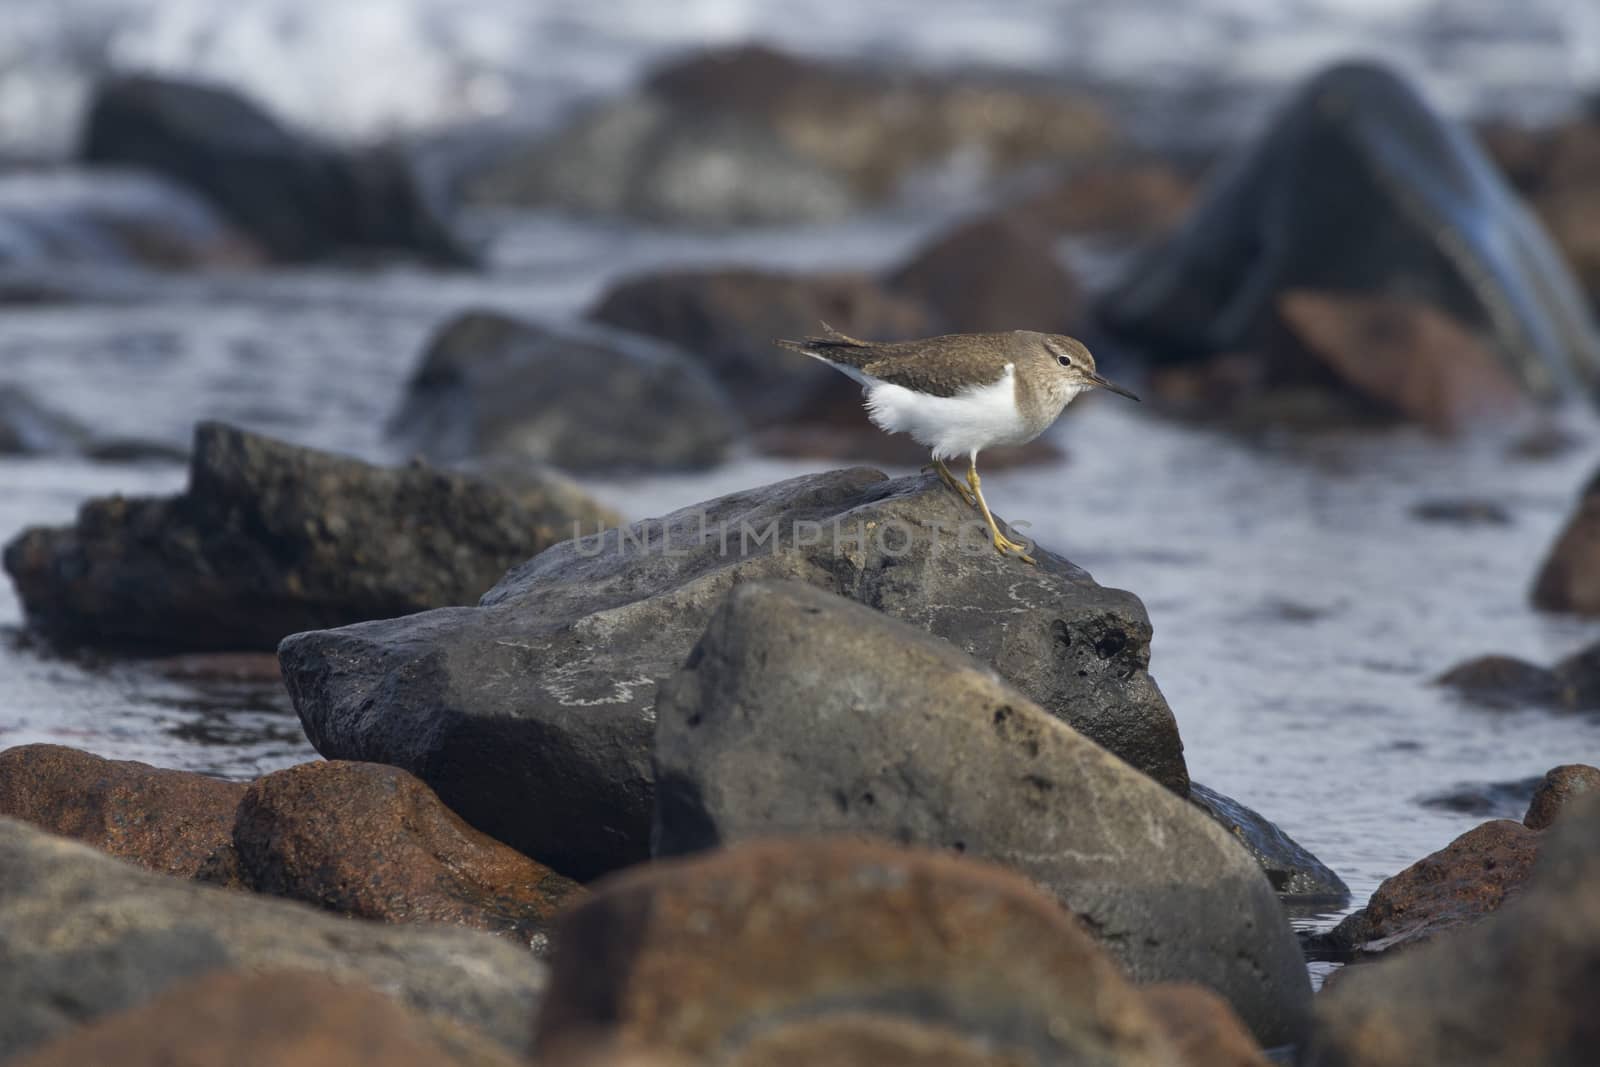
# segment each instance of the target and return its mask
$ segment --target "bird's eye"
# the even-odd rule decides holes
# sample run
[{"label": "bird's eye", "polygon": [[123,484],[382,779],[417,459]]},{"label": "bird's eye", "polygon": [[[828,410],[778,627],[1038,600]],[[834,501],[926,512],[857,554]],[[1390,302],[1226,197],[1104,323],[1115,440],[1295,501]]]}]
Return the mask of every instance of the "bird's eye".
[{"label": "bird's eye", "polygon": [[1058,358],[1058,363],[1063,367],[1071,367],[1071,362],[1070,357],[1061,354]]}]

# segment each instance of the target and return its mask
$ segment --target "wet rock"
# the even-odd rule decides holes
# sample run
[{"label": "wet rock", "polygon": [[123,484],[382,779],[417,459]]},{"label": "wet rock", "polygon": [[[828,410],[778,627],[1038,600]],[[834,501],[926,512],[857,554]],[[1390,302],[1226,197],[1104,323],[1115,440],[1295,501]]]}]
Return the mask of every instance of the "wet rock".
[{"label": "wet rock", "polygon": [[721,1064],[1047,1064],[1089,1062],[1120,1065],[1173,1063],[1172,1054],[1138,992],[1119,974],[1114,964],[1054,901],[1011,873],[966,859],[868,841],[805,839],[747,844],[691,860],[657,863],[609,879],[558,928],[550,989],[538,1022],[536,1052],[555,1057],[564,1046],[603,1042]]},{"label": "wet rock", "polygon": [[235,810],[247,787],[193,773],[161,769],[133,761],[114,761],[62,746],[36,743],[0,751],[0,816],[23,820],[46,831],[74,839],[152,870],[181,877],[191,877],[216,853],[229,847]]},{"label": "wet rock", "polygon": [[1051,239],[1005,216],[990,216],[968,223],[938,237],[886,276],[885,283],[890,291],[925,304],[937,319],[939,332],[994,332],[1017,329],[1031,329],[1049,333],[1066,333],[1073,327],[1079,311],[1078,283],[1056,257]]},{"label": "wet rock", "polygon": [[1467,832],[1445,847],[1382,883],[1364,908],[1346,917],[1325,939],[1324,948],[1360,960],[1424,944],[1443,933],[1475,923],[1501,907],[1524,886],[1540,849],[1540,834],[1511,820],[1493,820]]},{"label": "wet rock", "polygon": [[[1184,226],[1171,238],[1137,257],[1100,306],[1110,327],[1163,361],[1192,361],[1237,352],[1270,352],[1282,296],[1298,289],[1366,297],[1400,292],[1456,322],[1485,346],[1526,394],[1543,399],[1584,392],[1600,377],[1600,344],[1572,275],[1545,233],[1473,142],[1429,106],[1408,82],[1381,66],[1345,62],[1311,78],[1248,149],[1221,169]],[[1412,410],[1428,415],[1436,406],[1398,370],[1345,358],[1343,370],[1360,389],[1384,379]],[[1476,359],[1463,361],[1461,372],[1479,394],[1484,370]],[[1461,399],[1454,384],[1445,400]]]},{"label": "wet rock", "polygon": [[12,269],[71,264],[138,265],[174,269],[253,266],[263,257],[253,243],[223,221],[208,203],[186,189],[159,176],[130,171],[105,170],[92,172],[52,171],[0,175],[0,266]]},{"label": "wet rock", "polygon": [[1551,548],[1534,581],[1531,595],[1533,604],[1542,610],[1587,615],[1600,615],[1600,473],[1596,473],[1581,491],[1576,509]]},{"label": "wet rock", "polygon": [[80,157],[89,164],[152,171],[201,192],[230,221],[277,260],[293,262],[324,259],[346,251],[404,251],[447,265],[468,265],[473,257],[453,235],[402,156],[388,149],[351,154],[316,143],[286,128],[251,101],[228,89],[143,75],[125,75],[106,80],[97,89],[89,111]]},{"label": "wet rock", "polygon": [[676,469],[707,466],[719,462],[742,431],[742,422],[722,388],[697,363],[671,348],[638,336],[595,328],[560,332],[492,312],[472,310],[447,323],[431,341],[389,426],[390,437],[410,450],[442,463],[484,456],[550,464],[575,472],[623,469]]},{"label": "wet rock", "polygon": [[62,1037],[11,1063],[16,1067],[283,1067],[512,1067],[520,1061],[503,1048],[464,1029],[450,1027],[408,1011],[384,994],[303,971],[280,970],[262,974],[231,972],[206,975],[179,983],[147,1004],[107,1016]]},{"label": "wet rock", "polygon": [[548,141],[512,150],[468,183],[474,199],[500,203],[555,203],[586,211],[619,211],[661,222],[715,225],[826,220],[891,196],[919,174],[952,166],[980,180],[1028,162],[1080,158],[1103,153],[1115,138],[1099,106],[1080,95],[984,77],[938,78],[822,63],[784,54],[762,46],[741,46],[695,54],[656,70],[636,92],[577,117],[572,125]]},{"label": "wet rock", "polygon": [[1558,815],[1579,796],[1600,791],[1600,769],[1587,765],[1573,764],[1559,766],[1551,770],[1538,782],[1523,820],[1524,825],[1533,830],[1545,830],[1554,824]]},{"label": "wet rock", "polygon": [[1593,1006],[1600,993],[1600,896],[1593,891],[1600,878],[1600,803],[1585,797],[1552,830],[1526,892],[1478,925],[1370,966],[1355,968],[1316,1002],[1314,1028],[1297,1061],[1305,1067],[1410,1067],[1421,1064],[1449,1064],[1453,1067],[1498,1067],[1509,1063],[1575,1067],[1592,1062],[1596,1036]]},{"label": "wet rock", "polygon": [[618,531],[557,546],[509,573],[475,608],[456,608],[289,638],[279,649],[287,683],[311,742],[327,757],[391,763],[418,775],[471,824],[569,876],[585,878],[646,858],[654,798],[652,766],[657,681],[678,670],[725,594],[736,583],[759,578],[794,578],[828,588],[927,629],[982,660],[1043,707],[1182,795],[1188,784],[1175,722],[1147,670],[1150,627],[1141,603],[1129,593],[1102,588],[1073,564],[1040,548],[1037,569],[996,555],[962,503],[933,477],[888,480],[879,472],[860,468],[798,478],[720,498]]},{"label": "wet rock", "polygon": [[1341,382],[1368,399],[1440,434],[1458,433],[1476,424],[1506,421],[1525,410],[1521,386],[1496,356],[1451,318],[1423,303],[1384,296],[1346,296],[1332,293],[1297,290],[1284,293],[1279,300],[1280,313],[1308,351],[1331,368]]},{"label": "wet rock", "polygon": [[1450,524],[1465,526],[1476,525],[1502,526],[1511,524],[1513,520],[1510,512],[1505,506],[1492,499],[1465,497],[1442,497],[1420,501],[1411,508],[1411,515],[1419,521],[1431,523]]},{"label": "wet rock", "polygon": [[1051,716],[988,669],[922,630],[806,584],[746,582],[733,589],[681,670],[659,688],[655,754],[658,795],[653,841],[658,854],[674,855],[775,834],[864,834],[960,852],[1016,868],[1067,905],[1139,981],[1198,981],[1224,994],[1264,1041],[1292,1040],[1308,998],[1301,956],[1279,904],[1251,856],[1202,813]]},{"label": "wet rock", "polygon": [[418,466],[391,470],[287,444],[213,422],[197,427],[188,490],[174,498],[106,498],[85,504],[74,527],[28,529],[7,545],[4,560],[32,623],[55,641],[181,650],[272,648],[285,634],[371,618],[385,618],[446,604],[471,603],[513,564],[572,534],[575,521],[590,529],[610,512],[592,506],[574,509],[570,493],[506,490],[468,477]]},{"label": "wet rock", "polygon": [[542,953],[553,915],[583,892],[577,885],[466,825],[423,783],[398,768],[365,763],[311,762],[257,779],[243,796],[232,831],[235,867],[227,873],[254,891],[305,901],[345,915],[394,922],[437,922],[500,933]]},{"label": "wet rock", "polygon": [[1349,889],[1339,876],[1262,815],[1237,801],[1197,783],[1191,782],[1189,797],[1198,807],[1242,843],[1265,872],[1274,890],[1285,900],[1298,902],[1348,900]]},{"label": "wet rock", "polygon": [[585,112],[551,140],[510,149],[467,183],[467,197],[484,204],[555,205],[585,214],[629,216],[651,222],[708,228],[827,221],[845,216],[856,206],[856,196],[841,176],[793,151],[772,129],[737,115],[706,116],[649,95],[625,97]]},{"label": "wet rock", "polygon": [[145,871],[12,820],[0,819],[0,959],[0,1048],[19,1053],[103,1015],[137,1006],[181,981],[221,969],[261,970],[287,968],[310,970],[344,983],[374,987],[426,1015],[475,1029],[514,1052],[526,1049],[529,1022],[544,984],[544,968],[528,951],[478,931],[372,924],[323,914],[303,905],[209,887]]},{"label": "wet rock", "polygon": [[1269,1061],[1224,999],[1203,987],[1190,983],[1159,983],[1144,989],[1145,1003],[1174,1047],[1180,1062],[1195,1067],[1268,1067]]},{"label": "wet rock", "polygon": [[867,425],[860,408],[860,386],[818,361],[774,347],[774,338],[813,335],[823,321],[851,335],[871,339],[896,339],[937,333],[922,304],[888,293],[871,278],[859,275],[810,276],[739,269],[702,271],[675,270],[626,278],[612,287],[590,313],[590,319],[672,342],[697,359],[733,394],[745,416],[756,426],[775,419],[816,418],[830,411],[852,411],[858,425]]},{"label": "wet rock", "polygon": [[1424,807],[1461,814],[1500,819],[1517,817],[1527,809],[1530,800],[1543,779],[1534,777],[1513,781],[1478,783],[1463,783],[1449,789],[1418,798],[1417,803]]},{"label": "wet rock", "polygon": [[1499,125],[1487,131],[1486,141],[1497,161],[1546,226],[1592,300],[1600,302],[1600,211],[1596,210],[1593,191],[1600,182],[1600,121],[1588,116],[1539,130]]},{"label": "wet rock", "polygon": [[1437,679],[1437,684],[1454,689],[1464,698],[1489,707],[1510,708],[1525,706],[1559,706],[1570,703],[1571,694],[1561,678],[1552,670],[1517,658],[1503,655],[1486,655],[1469,660],[1450,669]]}]

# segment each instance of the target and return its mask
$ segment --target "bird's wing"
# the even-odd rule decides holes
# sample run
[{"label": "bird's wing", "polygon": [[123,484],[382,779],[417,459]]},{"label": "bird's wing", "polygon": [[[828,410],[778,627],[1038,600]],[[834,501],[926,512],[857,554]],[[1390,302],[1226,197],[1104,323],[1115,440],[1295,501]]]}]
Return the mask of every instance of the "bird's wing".
[{"label": "bird's wing", "polygon": [[859,380],[862,376],[934,396],[951,397],[975,385],[986,385],[998,380],[1005,373],[1005,360],[991,357],[994,372],[983,381],[973,381],[972,360],[975,353],[991,353],[996,350],[995,337],[990,335],[946,335],[903,342],[867,342],[846,335],[824,324],[825,337],[809,337],[801,341],[778,340],[777,345],[829,362]]}]

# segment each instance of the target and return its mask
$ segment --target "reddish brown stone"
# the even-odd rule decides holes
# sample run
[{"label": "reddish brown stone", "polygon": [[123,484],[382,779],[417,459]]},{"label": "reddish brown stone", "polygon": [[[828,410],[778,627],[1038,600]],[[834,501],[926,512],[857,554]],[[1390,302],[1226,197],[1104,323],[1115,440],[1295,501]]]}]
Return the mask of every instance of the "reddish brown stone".
[{"label": "reddish brown stone", "polygon": [[1363,909],[1347,917],[1330,935],[1331,942],[1361,958],[1419,945],[1448,930],[1473,924],[1499,908],[1525,885],[1539,850],[1542,835],[1517,822],[1495,820],[1478,826],[1440,850],[1383,882]]},{"label": "reddish brown stone", "polygon": [[890,291],[925,304],[939,324],[940,332],[992,332],[1026,329],[1050,333],[1068,333],[1078,316],[1080,299],[1078,283],[1057,258],[1050,236],[1004,216],[986,216],[960,226],[919,249],[908,261],[885,277]]},{"label": "reddish brown stone", "polygon": [[22,819],[52,833],[70,837],[154,871],[190,878],[216,853],[228,849],[236,809],[247,787],[194,773],[160,769],[134,761],[113,761],[63,746],[35,744],[0,751],[0,814]]},{"label": "reddish brown stone", "polygon": [[1073,234],[1108,234],[1146,238],[1154,237],[1173,229],[1193,205],[1196,185],[1165,163],[1126,159],[1078,169],[1060,181],[1032,195],[1010,209],[1012,214],[1051,232]]},{"label": "reddish brown stone", "polygon": [[1600,792],[1600,769],[1587,765],[1574,764],[1559,766],[1548,772],[1532,798],[1524,820],[1524,825],[1533,830],[1544,830],[1551,826],[1567,804],[1577,797],[1591,792]]},{"label": "reddish brown stone", "polygon": [[1192,983],[1159,983],[1143,989],[1146,1003],[1177,1051],[1182,1063],[1191,1067],[1268,1067],[1268,1060],[1247,1029],[1225,1000],[1213,991]]},{"label": "reddish brown stone", "polygon": [[1491,706],[1559,706],[1571,703],[1571,696],[1561,678],[1552,670],[1517,658],[1503,655],[1484,655],[1456,665],[1437,679],[1438,684],[1455,690],[1468,700]]},{"label": "reddish brown stone", "polygon": [[607,878],[587,901],[567,913],[557,932],[551,982],[536,1031],[536,1052],[548,1053],[570,1043],[602,1041],[700,1059],[715,1050],[721,1063],[924,1063],[943,1062],[1022,1065],[1052,1063],[1171,1064],[1173,1055],[1144,1001],[1106,954],[1055,901],[1012,872],[952,855],[847,838],[758,841],[685,860],[661,861]]},{"label": "reddish brown stone", "polygon": [[240,802],[233,836],[239,881],[252,889],[309,902],[346,915],[396,922],[441,922],[487,930],[542,948],[554,913],[583,893],[580,886],[471,827],[450,811],[424,783],[398,768],[378,764],[334,761],[306,763],[256,780]]},{"label": "reddish brown stone", "polygon": [[1596,475],[1583,490],[1575,513],[1568,521],[1546,558],[1534,582],[1531,597],[1535,606],[1543,610],[1588,615],[1600,614],[1600,475]]},{"label": "reddish brown stone", "polygon": [[1386,297],[1359,296],[1299,290],[1283,294],[1277,303],[1282,317],[1299,340],[1353,390],[1440,434],[1452,434],[1482,420],[1501,419],[1524,410],[1528,403],[1515,379],[1488,348],[1457,322],[1427,305]]},{"label": "reddish brown stone", "polygon": [[213,973],[176,985],[151,1002],[94,1021],[12,1063],[12,1067],[386,1067],[510,1067],[519,1061],[484,1037],[417,1016],[390,997],[364,987],[343,985],[312,972],[281,971],[262,974]]}]

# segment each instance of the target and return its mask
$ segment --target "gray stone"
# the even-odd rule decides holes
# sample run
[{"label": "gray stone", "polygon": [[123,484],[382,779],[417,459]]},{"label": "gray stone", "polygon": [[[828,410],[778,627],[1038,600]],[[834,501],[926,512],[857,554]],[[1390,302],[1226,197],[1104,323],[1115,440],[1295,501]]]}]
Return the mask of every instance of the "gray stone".
[{"label": "gray stone", "polygon": [[68,643],[127,645],[176,650],[271,649],[288,633],[473,601],[513,564],[574,533],[574,525],[614,521],[612,513],[577,494],[564,482],[509,490],[468,476],[417,466],[389,469],[280,442],[214,422],[197,427],[188,489],[173,498],[105,498],[87,502],[73,527],[28,529],[6,546],[4,561],[32,623],[53,639]]},{"label": "gray stone", "polygon": [[548,463],[572,471],[696,468],[718,463],[744,427],[725,392],[699,364],[669,346],[638,335],[593,326],[556,331],[491,312],[473,310],[452,320],[434,337],[410,381],[401,407],[389,422],[389,435],[409,450],[442,462],[484,457]]},{"label": "gray stone", "polygon": [[397,764],[422,778],[469,823],[572,877],[584,878],[646,858],[654,798],[651,766],[657,681],[678,670],[727,591],[738,582],[760,578],[796,578],[835,591],[937,634],[984,661],[1042,706],[1182,795],[1189,785],[1175,721],[1147,669],[1151,631],[1142,604],[1130,593],[1099,587],[1086,572],[1047,550],[1036,549],[1037,568],[996,554],[968,508],[933,476],[890,480],[875,470],[857,468],[798,478],[724,497],[599,537],[558,545],[512,571],[473,608],[454,608],[292,637],[279,648],[285,678],[309,738],[324,756]]},{"label": "gray stone", "polygon": [[214,888],[141,870],[77,843],[54,837],[14,820],[0,818],[0,1049],[12,1055],[99,1016],[140,1004],[185,978],[220,969],[303,969],[381,990],[424,1014],[477,1029],[508,1048],[522,1053],[530,1045],[532,1017],[545,984],[545,969],[529,952],[489,934],[440,927],[390,926],[326,915],[308,906]]},{"label": "gray stone", "polygon": [[1278,1044],[1298,1037],[1309,1003],[1309,983],[1292,929],[1268,882],[1250,855],[1214,821],[1049,714],[989,669],[924,631],[816,588],[791,582],[759,582],[734,588],[681,671],[661,685],[657,706],[657,851],[669,856],[770,835],[862,833],[917,845],[947,848],[1019,869],[1067,905],[1140,982],[1196,981],[1223,994],[1264,1044]]}]

